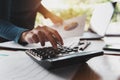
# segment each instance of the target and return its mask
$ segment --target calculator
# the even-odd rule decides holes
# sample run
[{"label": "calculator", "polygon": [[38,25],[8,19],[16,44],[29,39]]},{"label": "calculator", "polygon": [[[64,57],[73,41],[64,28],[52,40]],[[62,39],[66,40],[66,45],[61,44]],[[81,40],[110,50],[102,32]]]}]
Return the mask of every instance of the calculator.
[{"label": "calculator", "polygon": [[59,47],[56,49],[55,49],[52,47],[43,47],[45,48],[30,49],[25,51],[27,55],[28,55],[36,62],[42,66],[47,69],[51,69],[67,66],[77,64],[84,63],[90,59],[97,56],[103,55],[103,51],[82,51],[78,48],[80,47],[72,47],[74,48],[65,47],[63,48]]}]

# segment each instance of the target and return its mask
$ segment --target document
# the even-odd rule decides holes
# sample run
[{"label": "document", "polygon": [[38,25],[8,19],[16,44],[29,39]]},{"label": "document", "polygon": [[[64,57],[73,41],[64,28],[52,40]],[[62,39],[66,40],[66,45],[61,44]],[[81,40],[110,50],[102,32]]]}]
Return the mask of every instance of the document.
[{"label": "document", "polygon": [[1,60],[0,61],[0,80],[70,80],[73,76],[79,66],[70,66],[62,68],[51,70],[47,70],[42,67],[35,62],[28,56],[26,55],[24,51],[16,51],[17,54],[12,56],[8,56],[8,57]]},{"label": "document", "polygon": [[[54,26],[51,27],[55,29],[59,32],[58,33],[62,36],[62,38],[66,39],[65,38],[75,37],[78,36],[82,36],[84,31],[85,23],[86,19],[86,15],[82,15],[84,16],[78,16],[64,21],[63,25],[59,26],[54,25]],[[64,30],[64,26],[73,22],[77,22],[78,23],[77,27],[73,29],[68,31]]]},{"label": "document", "polygon": [[120,46],[120,37],[104,37],[103,39],[106,45],[107,44],[119,44]]},{"label": "document", "polygon": [[[9,51],[9,49],[12,50],[24,50],[29,49],[42,48],[43,46],[40,45],[42,44],[38,43],[29,44],[25,46],[19,45],[21,44],[16,43],[13,41],[10,41],[6,42],[0,43],[0,48],[8,49]],[[69,38],[63,39],[64,43],[65,44],[63,45],[68,47],[74,44],[75,46],[76,44],[74,43],[78,43],[80,39],[80,37],[71,37]],[[46,42],[44,47],[49,47],[52,46],[50,42]]]},{"label": "document", "polygon": [[106,35],[116,36],[120,36],[120,29],[119,25],[120,27],[120,22],[114,22],[110,23],[110,24],[106,32]]},{"label": "document", "polygon": [[8,56],[12,56],[18,54],[19,52],[20,51],[15,52],[17,51],[12,51],[4,50],[0,50],[0,60],[1,60],[8,57]]},{"label": "document", "polygon": [[[14,42],[15,41],[10,41],[6,42],[0,43],[0,47],[5,48],[18,49],[24,49],[22,50],[27,49],[39,48],[42,47],[40,43],[35,44],[37,43],[35,43],[26,45],[27,46],[23,46],[19,44]],[[50,43],[46,43],[49,45],[50,45]]]}]

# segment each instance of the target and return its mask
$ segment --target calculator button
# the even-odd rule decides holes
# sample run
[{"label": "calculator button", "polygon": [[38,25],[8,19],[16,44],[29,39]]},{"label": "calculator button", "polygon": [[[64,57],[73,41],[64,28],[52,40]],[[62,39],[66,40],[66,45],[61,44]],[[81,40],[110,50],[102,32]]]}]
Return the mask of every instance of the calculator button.
[{"label": "calculator button", "polygon": [[60,53],[66,53],[66,51],[65,50],[61,50]]},{"label": "calculator button", "polygon": [[67,52],[72,52],[72,49],[67,49]]},{"label": "calculator button", "polygon": [[73,47],[72,51],[77,52],[78,52],[78,49],[74,48]]}]

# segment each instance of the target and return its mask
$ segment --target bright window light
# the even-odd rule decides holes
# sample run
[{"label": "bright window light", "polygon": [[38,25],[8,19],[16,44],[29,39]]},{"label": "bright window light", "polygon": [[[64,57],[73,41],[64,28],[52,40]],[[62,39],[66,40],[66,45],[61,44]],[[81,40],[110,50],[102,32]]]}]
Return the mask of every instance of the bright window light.
[{"label": "bright window light", "polygon": [[42,0],[42,4],[46,7],[50,9],[64,9],[69,7],[69,5],[65,4],[65,1],[63,0]]}]

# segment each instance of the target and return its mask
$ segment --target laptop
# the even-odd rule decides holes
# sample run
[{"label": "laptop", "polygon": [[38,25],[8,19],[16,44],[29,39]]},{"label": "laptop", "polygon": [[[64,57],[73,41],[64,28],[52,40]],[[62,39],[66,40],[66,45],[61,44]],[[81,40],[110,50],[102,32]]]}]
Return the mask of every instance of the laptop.
[{"label": "laptop", "polygon": [[107,2],[105,3],[101,3],[97,5],[96,6],[92,14],[92,16],[90,20],[90,30],[84,33],[82,37],[81,38],[81,39],[92,40],[100,39],[104,37],[106,33],[108,27],[111,21],[114,11],[116,3],[117,2]]}]

